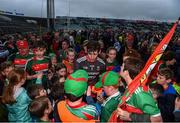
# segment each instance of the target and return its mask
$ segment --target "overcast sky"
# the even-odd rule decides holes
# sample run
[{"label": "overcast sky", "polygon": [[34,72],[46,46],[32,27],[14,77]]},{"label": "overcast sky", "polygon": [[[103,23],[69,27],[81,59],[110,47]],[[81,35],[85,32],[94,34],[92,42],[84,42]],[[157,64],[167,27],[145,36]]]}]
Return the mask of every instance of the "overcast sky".
[{"label": "overcast sky", "polygon": [[[55,15],[58,16],[62,16],[60,15],[66,16],[70,14],[71,15],[69,16],[88,17],[103,17],[107,18],[109,17],[113,18],[134,19],[148,19],[165,21],[172,20],[176,20],[180,15],[180,0],[55,0]],[[10,11],[14,12],[16,9],[16,12],[23,13],[27,16],[35,16],[46,17],[46,0],[0,0],[0,10]],[[69,12],[70,9],[70,13]]]}]

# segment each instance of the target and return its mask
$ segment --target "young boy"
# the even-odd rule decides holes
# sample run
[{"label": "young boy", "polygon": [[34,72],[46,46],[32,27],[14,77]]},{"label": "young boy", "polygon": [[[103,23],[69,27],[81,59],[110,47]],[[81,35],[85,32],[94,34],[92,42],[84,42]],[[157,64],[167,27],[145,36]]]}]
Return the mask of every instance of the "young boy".
[{"label": "young boy", "polygon": [[98,77],[101,73],[105,72],[106,68],[105,63],[103,60],[98,57],[98,56],[100,53],[100,46],[98,42],[94,41],[90,41],[89,43],[88,41],[87,48],[88,53],[87,55],[76,60],[75,66],[75,70],[79,69],[83,69],[86,70],[89,76],[88,81],[88,85],[94,86],[97,83]]},{"label": "young boy", "polygon": [[[49,59],[48,57],[44,56],[46,49],[46,45],[41,41],[37,41],[36,43],[35,41],[34,48],[34,57],[27,62],[25,69],[27,73],[27,79],[31,81],[27,84],[29,85],[34,84],[43,84],[43,85],[46,90],[47,84],[46,85],[47,81],[47,75],[48,71]],[[42,82],[41,80],[36,81],[37,77],[42,75]],[[39,77],[40,79],[41,77]]]},{"label": "young boy", "polygon": [[74,69],[75,55],[75,50],[71,48],[68,48],[66,54],[66,59],[65,59],[61,62],[66,66],[68,75],[72,73],[73,73]]},{"label": "young boy", "polygon": [[108,122],[109,119],[113,111],[116,110],[119,103],[119,98],[121,94],[120,93],[118,89],[119,85],[119,79],[120,81],[119,74],[116,73],[112,71],[110,71],[108,72],[103,73],[101,77],[100,76],[100,81],[96,83],[95,87],[98,88],[102,87],[103,85],[103,89],[108,98],[105,101],[102,105],[101,114],[101,119],[100,117],[101,122]]},{"label": "young boy", "polygon": [[86,71],[82,70],[78,70],[73,73],[74,74],[69,75],[64,84],[65,93],[67,98],[67,100],[66,101],[62,101],[57,104],[57,114],[59,115],[59,119],[63,122],[89,122],[93,120],[97,119],[97,111],[95,107],[90,105],[88,105],[84,102],[82,100],[83,96],[87,89],[88,84],[87,83],[88,79],[88,75]]},{"label": "young boy", "polygon": [[29,86],[27,90],[27,93],[29,97],[33,100],[39,97],[43,96],[47,96],[47,94],[45,90],[41,84],[34,84],[30,86]]},{"label": "young boy", "polygon": [[50,122],[49,115],[52,111],[52,107],[49,99],[47,98],[49,97],[43,96],[41,97],[39,97],[32,101],[29,106],[29,111],[31,114],[31,115],[35,116],[38,120],[34,122]]},{"label": "young boy", "polygon": [[157,80],[156,80],[158,84],[162,85],[164,90],[163,95],[164,99],[166,100],[163,105],[165,110],[164,112],[165,116],[164,115],[163,121],[167,122],[174,121],[174,117],[173,114],[175,103],[176,95],[176,91],[171,83],[172,81],[173,75],[172,71],[168,68],[163,68],[158,71]]},{"label": "young boy", "polygon": [[[130,118],[130,115],[126,115],[126,114],[131,113],[142,114],[146,114],[150,115],[150,121],[153,122],[160,122],[162,121],[160,111],[157,106],[150,91],[147,86],[143,86],[142,88],[140,85],[128,100],[126,100],[126,102],[123,107],[118,108],[117,112],[120,119],[125,121],[129,121],[134,120]],[[135,58],[127,58],[124,62],[121,68],[121,72],[120,73],[121,77],[125,80],[128,86],[127,87],[131,84],[132,80],[138,75],[143,68],[144,64],[142,61],[142,60]],[[145,121],[147,122],[146,119]],[[132,110],[129,110],[130,109]],[[142,120],[143,122],[143,119]]]}]

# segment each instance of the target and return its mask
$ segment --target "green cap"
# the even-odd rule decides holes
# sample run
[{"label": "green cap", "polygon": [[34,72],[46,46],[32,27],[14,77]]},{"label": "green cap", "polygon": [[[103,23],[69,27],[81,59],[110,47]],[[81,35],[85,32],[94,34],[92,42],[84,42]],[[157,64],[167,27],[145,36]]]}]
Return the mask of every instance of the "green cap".
[{"label": "green cap", "polygon": [[88,85],[87,83],[88,79],[88,75],[86,71],[84,70],[78,70],[68,76],[64,84],[65,93],[75,95],[73,96],[79,97],[83,95],[86,90]]},{"label": "green cap", "polygon": [[103,86],[108,86],[117,85],[119,83],[119,79],[120,77],[118,73],[111,71],[107,71],[109,72],[104,72],[100,77],[99,81],[95,84],[95,88],[99,88]]}]

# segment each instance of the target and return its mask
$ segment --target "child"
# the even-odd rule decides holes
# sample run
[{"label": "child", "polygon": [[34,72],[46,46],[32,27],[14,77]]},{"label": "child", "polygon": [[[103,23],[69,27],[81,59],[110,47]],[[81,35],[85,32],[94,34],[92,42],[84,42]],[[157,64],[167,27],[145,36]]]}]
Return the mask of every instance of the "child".
[{"label": "child", "polygon": [[1,62],[0,68],[0,72],[1,70],[0,75],[0,95],[1,97],[5,86],[9,85],[8,84],[8,82],[7,77],[10,71],[14,69],[14,64],[13,66],[12,62],[3,62],[2,64]]},{"label": "child", "polygon": [[58,77],[65,77],[66,79],[67,75],[67,69],[65,65],[61,63],[58,63],[55,68],[56,74]]},{"label": "child", "polygon": [[118,89],[119,83],[119,74],[116,73],[112,71],[107,72],[103,73],[101,77],[100,76],[100,81],[97,83],[96,83],[95,87],[98,88],[99,88],[103,86],[103,89],[108,97],[104,102],[102,105],[101,116],[101,122],[108,122],[111,115],[114,110],[116,110],[119,103],[119,98],[121,94],[120,93]]},{"label": "child", "polygon": [[2,102],[6,105],[9,112],[8,116],[8,120],[11,122],[30,122],[31,120],[30,113],[28,111],[28,106],[31,100],[30,99],[27,94],[25,89],[21,86],[25,83],[26,79],[26,76],[24,70],[18,69],[13,69],[8,75],[9,84],[8,85],[5,89],[2,99]]},{"label": "child", "polygon": [[30,86],[29,86],[27,90],[27,93],[29,97],[33,100],[39,97],[43,96],[47,96],[46,90],[45,90],[41,84],[34,84]]},{"label": "child", "polygon": [[66,66],[68,75],[72,73],[73,73],[74,69],[75,55],[75,50],[71,48],[69,48],[68,50],[67,48],[66,55],[66,59],[65,59],[61,62]]},{"label": "child", "polygon": [[57,104],[57,114],[58,114],[61,121],[64,122],[88,122],[97,118],[97,111],[95,107],[90,105],[88,105],[84,102],[82,101],[83,95],[86,92],[87,88],[88,75],[86,71],[82,70],[78,70],[73,73],[74,74],[69,75],[64,84],[65,93],[67,98],[67,100],[66,101],[62,101]]},{"label": "child", "polygon": [[50,118],[49,120],[49,115],[52,111],[52,107],[49,99],[47,98],[49,97],[43,96],[41,97],[39,97],[32,101],[29,106],[29,110],[32,115],[37,117],[37,118],[40,120],[36,122],[51,122]]},{"label": "child", "polygon": [[166,122],[174,121],[174,117],[173,114],[175,103],[176,95],[176,91],[172,85],[171,83],[172,81],[173,75],[172,71],[168,68],[161,68],[158,72],[157,79],[158,80],[156,80],[158,84],[162,85],[164,90],[163,94],[163,98],[164,97],[166,101],[165,100],[164,106],[166,106],[165,111],[166,116],[165,116],[163,120]]},{"label": "child", "polygon": [[100,46],[98,42],[94,41],[90,41],[89,43],[88,41],[87,47],[88,53],[87,55],[76,60],[75,66],[75,70],[82,69],[86,70],[89,76],[88,81],[88,85],[94,86],[97,82],[99,75],[105,71],[106,69],[105,62],[100,58],[98,56],[100,53]]},{"label": "child", "polygon": [[[156,105],[151,93],[147,86],[143,86],[142,88],[141,86],[137,88],[130,98],[126,101],[125,106],[118,108],[118,110],[117,111],[120,119],[125,121],[134,120],[130,118],[129,115],[125,116],[125,114],[130,113],[142,114],[146,114],[150,115],[150,121],[153,122],[159,122],[162,120],[161,117],[160,111]],[[134,78],[140,73],[144,66],[144,64],[142,60],[140,59],[128,57],[124,62],[121,68],[120,75],[126,82],[128,86],[127,87],[128,90],[128,87],[131,83]],[[145,119],[141,119],[141,123],[143,120]],[[132,110],[127,110],[130,109]]]},{"label": "child", "polygon": [[[27,84],[29,85],[34,84],[42,84],[46,90],[47,88],[47,75],[48,71],[49,59],[48,57],[44,56],[46,49],[46,45],[41,41],[37,41],[36,43],[35,41],[34,48],[34,57],[27,62],[25,69],[27,73],[27,79],[31,81]],[[43,74],[42,79],[42,81],[36,81],[37,78],[39,74]]]},{"label": "child", "polygon": [[106,64],[106,71],[112,71],[119,72],[120,70],[120,66],[116,59],[117,52],[115,48],[113,47],[109,47],[107,50],[106,55],[107,53]]},{"label": "child", "polygon": [[56,64],[57,66],[57,59],[56,54],[52,53],[49,54],[50,59],[49,68],[51,68],[54,72],[55,69]]}]

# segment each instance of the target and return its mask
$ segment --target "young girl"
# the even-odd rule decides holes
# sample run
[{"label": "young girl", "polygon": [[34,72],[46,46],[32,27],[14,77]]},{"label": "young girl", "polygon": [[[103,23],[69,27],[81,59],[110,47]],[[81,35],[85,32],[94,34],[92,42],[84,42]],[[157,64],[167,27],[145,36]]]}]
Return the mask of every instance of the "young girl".
[{"label": "young girl", "polygon": [[28,110],[28,106],[31,100],[30,99],[27,94],[25,89],[21,86],[25,83],[26,79],[26,76],[24,70],[18,69],[13,69],[8,75],[8,79],[9,83],[7,87],[6,87],[2,98],[2,102],[6,105],[9,112],[8,116],[8,120],[11,122],[31,122],[30,112],[29,114]]},{"label": "young girl", "polygon": [[115,48],[114,47],[110,47],[107,49],[106,56],[107,54],[106,63],[106,71],[112,71],[119,72],[120,70],[120,66],[116,59],[117,52]]}]

